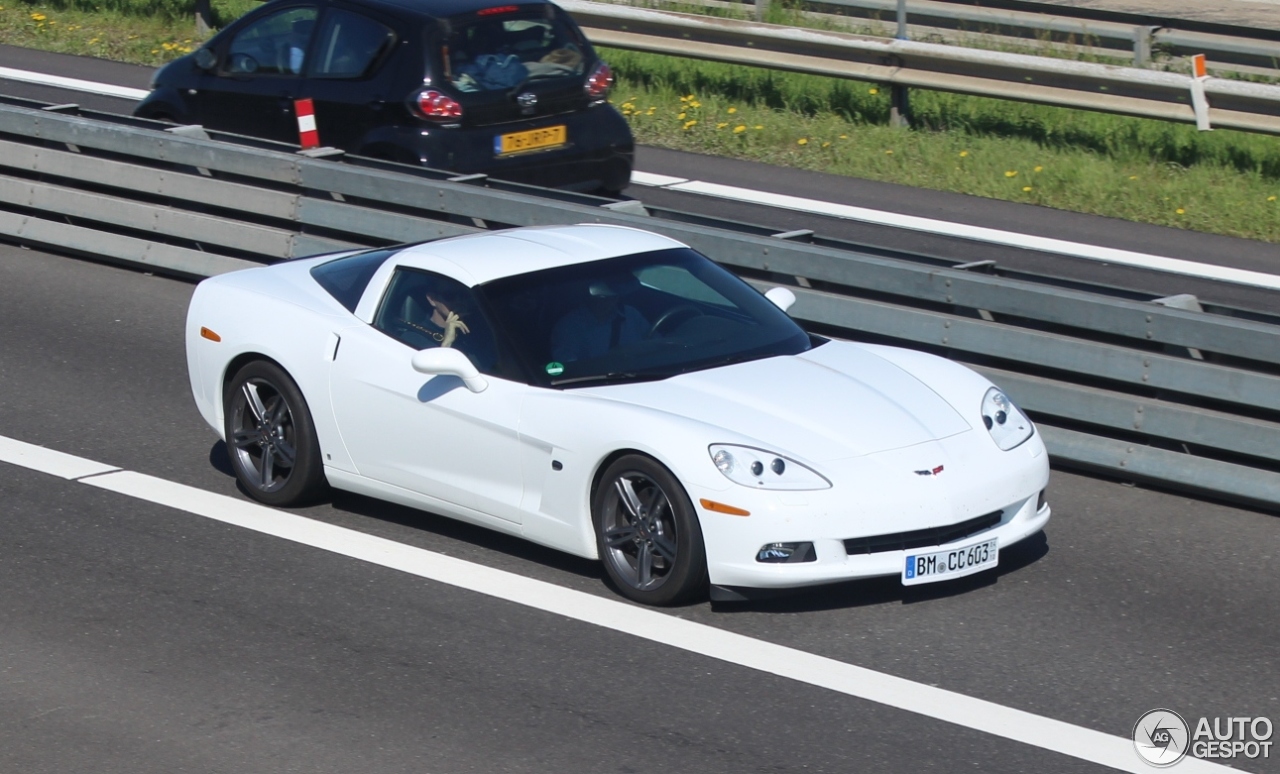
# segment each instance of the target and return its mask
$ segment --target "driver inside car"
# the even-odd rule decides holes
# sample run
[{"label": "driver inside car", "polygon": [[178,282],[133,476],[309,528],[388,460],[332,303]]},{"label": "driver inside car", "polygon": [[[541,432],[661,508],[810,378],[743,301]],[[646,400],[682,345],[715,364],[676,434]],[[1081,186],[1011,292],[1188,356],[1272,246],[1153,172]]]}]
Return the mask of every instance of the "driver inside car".
[{"label": "driver inside car", "polygon": [[628,288],[622,280],[602,281],[590,282],[586,289],[586,299],[583,304],[568,313],[557,322],[552,331],[552,356],[555,361],[568,362],[601,356],[618,346],[638,342],[647,335],[650,325],[644,316],[633,306],[624,302],[623,295]]}]

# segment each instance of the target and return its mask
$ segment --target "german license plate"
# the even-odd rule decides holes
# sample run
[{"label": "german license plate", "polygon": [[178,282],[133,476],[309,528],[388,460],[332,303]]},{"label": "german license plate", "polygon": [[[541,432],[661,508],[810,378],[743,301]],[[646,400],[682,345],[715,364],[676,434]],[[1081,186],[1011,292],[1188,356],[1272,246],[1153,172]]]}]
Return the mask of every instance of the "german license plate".
[{"label": "german license plate", "polygon": [[998,566],[998,541],[994,538],[983,542],[924,554],[910,555],[906,557],[901,579],[903,585],[912,585],[940,581],[964,576]]},{"label": "german license plate", "polygon": [[534,150],[548,149],[563,145],[567,142],[567,127],[563,125],[557,125],[537,129],[495,136],[494,141],[495,155],[507,155]]}]

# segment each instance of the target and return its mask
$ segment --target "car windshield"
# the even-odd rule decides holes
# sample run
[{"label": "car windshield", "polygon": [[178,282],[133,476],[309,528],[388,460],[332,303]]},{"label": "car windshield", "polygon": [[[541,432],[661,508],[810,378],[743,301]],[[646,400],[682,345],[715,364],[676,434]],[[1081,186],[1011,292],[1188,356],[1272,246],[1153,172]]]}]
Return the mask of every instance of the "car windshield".
[{"label": "car windshield", "polygon": [[460,92],[480,92],[518,89],[533,81],[582,75],[585,67],[583,47],[567,24],[554,13],[541,10],[550,6],[536,6],[528,11],[513,5],[486,10],[473,17],[453,20],[441,54],[447,81]]},{"label": "car windshield", "polygon": [[812,347],[810,337],[780,309],[736,276],[689,248],[676,248],[572,265],[495,280],[478,287],[487,309],[530,373],[535,384],[554,387],[590,386],[603,383],[652,380],[731,363],[802,352]]}]

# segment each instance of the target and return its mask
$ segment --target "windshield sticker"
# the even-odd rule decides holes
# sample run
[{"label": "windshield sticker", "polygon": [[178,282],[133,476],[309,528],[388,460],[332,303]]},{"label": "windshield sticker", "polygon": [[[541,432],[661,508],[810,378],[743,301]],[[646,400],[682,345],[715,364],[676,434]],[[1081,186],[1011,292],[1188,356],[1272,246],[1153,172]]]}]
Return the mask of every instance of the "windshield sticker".
[{"label": "windshield sticker", "polygon": [[545,366],[546,373],[552,376],[560,376],[564,371],[564,366],[561,362],[552,361]]}]

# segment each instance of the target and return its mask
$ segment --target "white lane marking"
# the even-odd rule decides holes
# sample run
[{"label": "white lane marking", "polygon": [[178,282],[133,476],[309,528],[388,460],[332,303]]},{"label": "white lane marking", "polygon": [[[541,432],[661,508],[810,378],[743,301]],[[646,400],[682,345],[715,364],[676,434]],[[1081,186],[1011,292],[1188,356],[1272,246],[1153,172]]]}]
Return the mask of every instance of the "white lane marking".
[{"label": "white lane marking", "polygon": [[[900,228],[1028,249],[1214,280],[1280,290],[1280,276],[1130,251],[895,213],[658,174],[634,171],[631,181],[641,186],[658,187],[781,208],[790,209]],[[0,67],[0,79],[9,79],[140,100],[147,95],[147,91],[40,73]]]},{"label": "white lane marking", "polygon": [[105,465],[51,449],[0,436],[0,461],[36,470],[69,480],[121,470],[119,467]]},{"label": "white lane marking", "polygon": [[631,178],[631,184],[654,187],[665,187],[687,182],[689,179],[653,173],[649,173],[641,171],[633,171]]},{"label": "white lane marking", "polygon": [[148,95],[149,91],[84,80],[4,67],[0,67],[0,79],[4,79],[56,87],[108,96],[140,100]]},{"label": "white lane marking", "polygon": [[866,208],[700,181],[692,180],[663,186],[668,189],[830,216],[905,229],[1064,255],[1107,263],[1124,265],[1213,280],[1280,290],[1280,275],[1221,266],[1051,238],[882,211]]},{"label": "white lane marking", "polygon": [[[84,484],[410,574],[726,662],[918,714],[1134,774],[1149,774],[1150,769],[1139,760],[1130,740],[765,641],[426,550],[133,471],[121,470],[83,480]],[[27,452],[7,455],[3,460],[36,471],[62,475],[68,455]],[[1179,772],[1225,772],[1234,770],[1189,757],[1180,763]],[[0,435],[0,449],[41,449]],[[89,460],[79,461],[85,466],[102,466]]]}]

